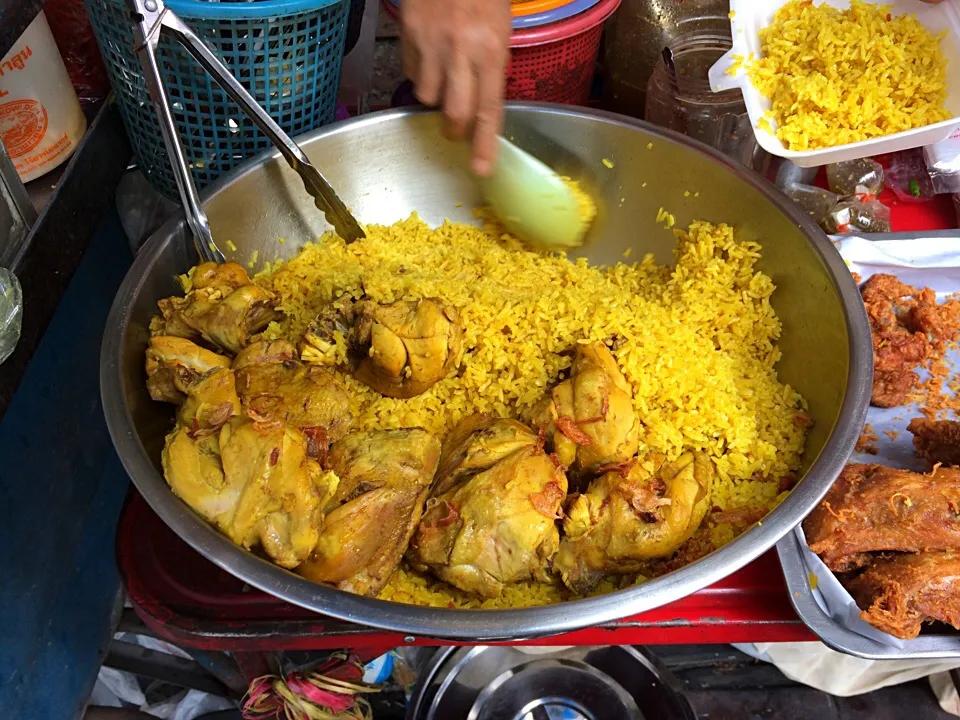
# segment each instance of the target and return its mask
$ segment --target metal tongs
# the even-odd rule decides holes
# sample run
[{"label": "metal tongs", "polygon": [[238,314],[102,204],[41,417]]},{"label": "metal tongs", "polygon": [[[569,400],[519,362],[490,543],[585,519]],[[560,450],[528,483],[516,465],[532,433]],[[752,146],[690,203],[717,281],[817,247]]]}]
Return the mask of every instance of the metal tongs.
[{"label": "metal tongs", "polygon": [[158,119],[189,225],[193,231],[197,251],[202,260],[221,263],[226,260],[214,241],[186,160],[157,61],[157,49],[161,33],[165,33],[178,41],[271,141],[291,167],[301,178],[307,191],[341,238],[349,242],[366,237],[362,227],[301,149],[272,119],[203,41],[195,35],[174,12],[165,7],[163,0],[126,0],[132,17],[136,48],[147,88]]}]

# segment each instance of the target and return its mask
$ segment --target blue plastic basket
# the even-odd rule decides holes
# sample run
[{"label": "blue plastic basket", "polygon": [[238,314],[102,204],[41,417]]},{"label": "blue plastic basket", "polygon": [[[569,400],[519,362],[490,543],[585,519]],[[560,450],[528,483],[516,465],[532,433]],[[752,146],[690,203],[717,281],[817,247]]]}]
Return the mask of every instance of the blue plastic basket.
[{"label": "blue plastic basket", "polygon": [[[212,2],[205,0],[166,0],[166,5],[183,19],[196,34],[211,45],[219,57],[282,128],[293,137],[334,120],[350,0],[253,0],[246,2]],[[165,37],[161,39],[158,58],[185,151],[197,188],[205,186],[247,158],[272,145],[192,57],[177,43]],[[132,30],[123,0],[84,0],[140,167],[155,189],[174,200],[180,198],[134,49]]]}]

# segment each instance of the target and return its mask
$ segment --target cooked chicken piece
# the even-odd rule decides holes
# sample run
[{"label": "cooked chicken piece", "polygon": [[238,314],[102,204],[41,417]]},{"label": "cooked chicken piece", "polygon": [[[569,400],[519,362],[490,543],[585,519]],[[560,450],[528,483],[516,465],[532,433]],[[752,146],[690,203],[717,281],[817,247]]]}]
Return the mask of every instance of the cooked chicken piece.
[{"label": "cooked chicken piece", "polygon": [[250,280],[245,270],[238,263],[230,262],[222,265],[212,262],[197,265],[190,273],[191,288],[186,297],[175,296],[159,300],[158,305],[162,314],[160,318],[154,318],[151,322],[151,333],[155,335],[168,335],[197,340],[201,339],[198,331],[186,322],[181,312],[193,305],[192,313],[201,314],[208,310],[223,297],[241,286],[250,284]]},{"label": "cooked chicken piece", "polygon": [[909,331],[923,334],[937,349],[944,349],[946,344],[956,340],[960,331],[960,303],[955,299],[950,299],[943,303],[939,303],[935,291],[930,288],[922,288],[915,297],[915,303],[911,305],[907,311],[904,323]]},{"label": "cooked chicken piece", "polygon": [[202,333],[203,337],[230,352],[235,353],[248,343],[251,336],[261,331],[278,316],[272,305],[274,300],[270,293],[254,285],[245,285],[232,292],[204,313],[196,315],[188,312],[185,316],[189,325]]},{"label": "cooked chicken piece", "polygon": [[304,357],[308,360],[316,353],[322,356],[330,349],[333,331],[343,332],[349,345],[353,373],[357,379],[386,396],[396,398],[410,398],[423,393],[448,375],[461,359],[463,328],[457,311],[436,298],[414,301],[399,301],[388,304],[380,304],[370,301],[360,301],[319,317],[305,337]]},{"label": "cooked chicken piece", "polygon": [[910,420],[907,430],[914,435],[913,442],[916,454],[920,458],[925,459],[930,469],[939,464],[948,467],[960,466],[960,422],[947,420],[932,421],[924,418],[917,418]]},{"label": "cooked chicken piece", "polygon": [[668,463],[662,455],[649,456],[606,473],[592,482],[585,493],[577,497],[569,507],[564,523],[565,535],[553,566],[568,587],[580,594],[589,593],[605,575],[638,572],[643,561],[670,556],[696,533],[710,505],[710,497],[715,468],[709,457],[701,453],[685,453],[676,462]]},{"label": "cooked chicken piece", "polygon": [[295,346],[287,340],[280,339],[273,341],[259,341],[251,344],[238,352],[232,363],[233,370],[238,371],[249,366],[264,363],[277,362],[286,363],[292,361],[292,365],[298,365],[298,356]]},{"label": "cooked chicken piece", "polygon": [[941,468],[929,476],[879,465],[850,464],[846,467],[825,497],[804,522],[803,526],[808,545],[834,573],[849,571],[870,563],[877,552],[916,552],[960,549],[960,469]]},{"label": "cooked chicken piece", "polygon": [[211,343],[234,354],[249,342],[250,337],[264,329],[279,314],[273,309],[274,299],[270,293],[251,283],[245,272],[235,263],[218,266],[207,263],[196,268],[192,276],[193,286],[184,298],[172,297],[157,302],[163,317],[150,325],[152,333],[176,336]]},{"label": "cooked chicken piece", "polygon": [[924,622],[942,622],[960,630],[960,552],[925,552],[916,554],[903,554],[876,561],[861,574],[845,585],[862,611],[861,617],[872,625],[883,631],[902,639],[917,638]]},{"label": "cooked chicken piece", "polygon": [[220,438],[222,462],[225,474],[231,485],[242,488],[233,516],[223,530],[234,542],[247,548],[261,544],[267,555],[277,564],[287,568],[294,568],[305,560],[315,546],[323,520],[323,507],[333,493],[333,488],[317,462],[307,455],[307,437],[295,428],[282,423],[260,424],[244,420],[224,427]]},{"label": "cooked chicken piece", "polygon": [[[444,449],[444,463],[447,474],[441,480],[446,491],[433,493],[410,545],[406,558],[416,570],[427,571],[458,588],[487,597],[499,597],[505,584],[535,578],[547,583],[549,563],[559,545],[558,519],[567,490],[567,479],[561,468],[540,449],[537,435],[528,429],[523,446],[518,443],[518,424],[511,421],[467,419],[467,427],[474,426],[473,435],[463,440],[464,427],[453,432],[462,440],[458,447]],[[451,461],[462,457],[463,466],[457,467]],[[503,440],[504,448],[496,448],[497,437]]]},{"label": "cooked chicken piece", "polygon": [[167,436],[161,458],[165,479],[175,494],[206,519],[223,531],[233,514],[242,488],[230,485],[224,474],[220,454],[219,435],[215,434],[192,438],[187,428],[178,425],[174,431]]},{"label": "cooked chicken piece", "polygon": [[236,391],[234,371],[228,369],[218,368],[193,383],[185,400],[178,413],[178,419],[181,425],[186,428],[192,437],[214,434],[227,422],[240,414],[241,404]]},{"label": "cooked chicken piece", "polygon": [[910,333],[895,329],[883,333],[873,332],[874,360],[874,385],[871,398],[872,405],[879,407],[894,407],[907,404],[911,395],[919,380],[919,376],[913,369],[923,364],[930,357],[931,345],[922,333]]},{"label": "cooked chicken piece", "polygon": [[585,473],[593,472],[603,465],[623,463],[635,456],[639,448],[639,421],[633,407],[632,392],[614,357],[602,342],[578,345],[570,378],[556,386],[551,394],[534,414],[534,424],[546,428],[555,452],[561,463]]},{"label": "cooked chicken piece", "polygon": [[538,443],[538,437],[532,433],[531,429],[519,422],[507,419],[499,419],[482,415],[472,415],[457,424],[445,440],[434,484],[433,495],[440,495],[448,491],[462,480],[485,470],[518,450],[532,447]]},{"label": "cooked chicken piece", "polygon": [[871,401],[876,407],[893,407],[907,404],[919,381],[919,376],[915,371],[927,361],[947,340],[955,338],[957,331],[956,311],[952,305],[938,305],[935,293],[928,288],[918,290],[901,282],[893,275],[879,274],[871,277],[862,287],[861,292],[872,328],[874,357],[874,384]]},{"label": "cooked chicken piece", "polygon": [[234,363],[237,380],[237,389],[245,412],[259,423],[281,420],[305,431],[312,440],[311,456],[321,457],[329,443],[340,439],[347,433],[354,419],[348,394],[335,374],[322,368],[306,365],[297,360],[295,347],[286,341],[260,341],[249,346],[239,353]]},{"label": "cooked chicken piece", "polygon": [[155,336],[150,339],[146,355],[147,388],[153,400],[179,404],[183,402],[191,385],[204,375],[217,368],[230,368],[230,359],[200,347],[194,343],[183,338],[170,336]]},{"label": "cooked chicken piece", "polygon": [[196,266],[190,277],[193,289],[216,288],[228,293],[240,287],[251,283],[249,276],[244,268],[238,263],[232,261],[221,264],[213,262],[207,262]]},{"label": "cooked chicken piece", "polygon": [[877,329],[883,329],[897,325],[897,311],[898,307],[904,299],[909,299],[917,293],[917,289],[901,282],[896,276],[888,274],[877,274],[870,277],[863,285],[861,289],[861,294],[873,327]]},{"label": "cooked chicken piece", "polygon": [[875,371],[871,396],[871,404],[876,407],[883,408],[897,407],[909,404],[911,395],[919,382],[919,376],[916,372],[907,370],[898,372],[879,372]]},{"label": "cooked chicken piece", "polygon": [[418,522],[435,473],[440,453],[440,441],[423,429],[398,430],[352,433],[333,445],[326,464],[339,479],[337,491],[328,508],[328,514],[313,552],[297,572],[310,580],[333,585],[342,590],[375,597],[387,582],[399,563]]},{"label": "cooked chicken piece", "polygon": [[293,568],[300,564],[314,547],[323,518],[322,506],[332,493],[331,479],[323,474],[318,463],[306,456],[307,438],[296,429],[282,424],[259,425],[243,418],[223,426],[220,433],[195,438],[181,425],[168,437],[162,456],[164,474],[173,491],[235,543],[249,549],[260,546],[269,558],[282,567]]}]

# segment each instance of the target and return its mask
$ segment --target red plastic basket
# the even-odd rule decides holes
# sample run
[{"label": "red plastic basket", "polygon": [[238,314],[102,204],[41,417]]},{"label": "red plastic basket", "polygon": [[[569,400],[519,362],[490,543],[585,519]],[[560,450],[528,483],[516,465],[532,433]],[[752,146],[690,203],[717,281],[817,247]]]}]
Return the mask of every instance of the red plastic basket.
[{"label": "red plastic basket", "polygon": [[506,97],[513,100],[541,101],[583,105],[588,101],[601,41],[603,24],[620,5],[621,0],[602,0],[596,6],[581,14],[559,22],[531,29],[514,32],[511,41],[511,57],[507,72]]},{"label": "red plastic basket", "polygon": [[[562,21],[530,29],[514,31],[511,40],[511,58],[508,66],[505,93],[507,99],[552,102],[570,104],[584,104],[588,101],[601,41],[603,24],[620,5],[621,0],[602,0],[587,11]],[[382,0],[381,5],[392,18],[397,19],[398,9],[388,0]]]}]

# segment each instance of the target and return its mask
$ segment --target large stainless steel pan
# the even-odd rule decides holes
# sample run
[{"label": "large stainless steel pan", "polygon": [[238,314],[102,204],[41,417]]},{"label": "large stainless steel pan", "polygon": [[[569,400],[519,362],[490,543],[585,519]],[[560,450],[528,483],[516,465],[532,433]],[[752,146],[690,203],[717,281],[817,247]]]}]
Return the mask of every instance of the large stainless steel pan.
[{"label": "large stainless steel pan", "polygon": [[[596,263],[615,262],[629,246],[635,258],[649,251],[669,262],[674,239],[654,221],[661,206],[676,216],[678,226],[697,218],[736,225],[741,236],[758,239],[764,246],[763,268],[779,286],[773,302],[783,322],[781,376],[806,396],[816,423],[809,437],[804,477],[789,498],[757,526],[723,549],[691,565],[639,587],[563,605],[505,611],[467,611],[418,608],[355,596],[309,582],[229,543],[172,494],[159,471],[159,452],[172,415],[169,407],[151,402],[145,390],[143,365],[148,320],[156,311],[156,300],[179,291],[174,278],[197,260],[183,220],[169,221],[143,248],[117,294],[103,341],[101,384],[106,417],[118,454],[137,488],[166,523],[207,558],[250,584],[289,602],[349,621],[419,635],[487,641],[554,634],[632,615],[676,600],[721,579],[765,552],[812,509],[842,468],[864,424],[872,373],[868,322],[853,279],[825,236],[770,185],[706,148],[633,120],[599,112],[546,105],[513,105],[508,112],[507,135],[564,172],[586,178],[605,206],[585,254]],[[416,210],[427,222],[473,221],[471,209],[480,199],[467,171],[466,146],[445,142],[434,114],[403,110],[377,114],[330,127],[299,139],[304,149],[364,223],[391,223]],[[288,255],[327,229],[294,171],[275,153],[255,158],[207,191],[204,206],[220,246],[236,245],[233,257],[245,263],[256,253],[259,263]]]}]

